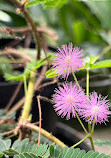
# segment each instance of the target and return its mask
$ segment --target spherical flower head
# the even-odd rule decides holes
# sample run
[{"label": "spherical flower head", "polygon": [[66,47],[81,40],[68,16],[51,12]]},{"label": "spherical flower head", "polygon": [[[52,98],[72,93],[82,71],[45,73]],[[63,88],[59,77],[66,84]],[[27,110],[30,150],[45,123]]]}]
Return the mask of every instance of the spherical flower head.
[{"label": "spherical flower head", "polygon": [[109,106],[109,100],[106,100],[107,97],[102,97],[101,95],[97,95],[97,93],[96,92],[92,92],[89,96],[89,98],[87,98],[87,104],[86,104],[79,109],[79,113],[87,122],[91,123],[95,122],[96,124],[99,123],[100,123],[100,124],[104,122],[105,124],[105,121],[108,121],[108,116],[110,113],[109,108],[108,104]]},{"label": "spherical flower head", "polygon": [[57,56],[53,57],[52,61],[53,59],[53,68],[55,68],[58,74],[58,77],[62,75],[63,78],[68,78],[69,74],[73,71],[74,72],[80,70],[78,69],[83,67],[83,60],[82,56],[83,58],[82,50],[78,50],[80,49],[78,47],[74,47],[74,49],[72,44],[72,43],[68,45],[68,48],[67,45],[63,45],[61,49],[59,48],[58,47],[58,51],[55,55]]},{"label": "spherical flower head", "polygon": [[79,106],[81,105],[79,104],[84,104],[84,100],[85,100],[84,96],[85,96],[83,91],[81,90],[83,89],[79,89],[77,85],[73,85],[70,81],[70,83],[64,83],[62,88],[61,85],[59,88],[55,90],[55,95],[54,93],[53,98],[54,104],[55,102],[54,108],[58,115],[61,115],[61,117],[65,117],[65,115],[67,120],[70,119],[70,115],[72,112],[72,117],[75,117],[75,110],[77,111]]}]

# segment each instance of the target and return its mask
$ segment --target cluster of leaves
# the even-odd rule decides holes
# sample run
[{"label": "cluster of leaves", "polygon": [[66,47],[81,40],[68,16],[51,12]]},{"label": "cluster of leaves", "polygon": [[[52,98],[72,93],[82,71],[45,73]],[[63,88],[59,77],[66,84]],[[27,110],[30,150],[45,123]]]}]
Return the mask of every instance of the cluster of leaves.
[{"label": "cluster of leaves", "polygon": [[98,152],[90,151],[86,153],[84,150],[80,150],[79,148],[75,149],[71,147],[70,148],[66,147],[63,148],[63,149],[58,145],[51,144],[50,146],[49,146],[45,144],[40,144],[38,147],[38,144],[33,144],[35,143],[30,142],[28,138],[25,139],[21,141],[20,140],[16,140],[11,146],[11,141],[10,139],[6,140],[0,139],[0,157],[6,157],[13,156],[15,158],[34,158],[57,158],[55,157],[62,158],[94,158],[94,157],[101,158],[110,158],[110,156],[103,154],[99,154]]}]

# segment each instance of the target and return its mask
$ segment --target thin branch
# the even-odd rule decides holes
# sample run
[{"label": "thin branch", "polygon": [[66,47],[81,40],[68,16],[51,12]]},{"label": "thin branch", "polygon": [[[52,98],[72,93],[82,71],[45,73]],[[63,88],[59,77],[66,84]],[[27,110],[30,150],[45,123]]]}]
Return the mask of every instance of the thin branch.
[{"label": "thin branch", "polygon": [[25,101],[25,97],[24,97],[20,99],[8,112],[7,110],[7,114],[10,114],[16,111],[23,105]]},{"label": "thin branch", "polygon": [[3,136],[13,134],[14,132],[14,130],[13,130],[0,134],[1,135]]},{"label": "thin branch", "polygon": [[54,84],[58,82],[56,78],[54,78],[54,80],[43,84],[37,87],[36,90],[38,90],[47,86]]},{"label": "thin branch", "polygon": [[[42,27],[38,27],[36,28],[38,32],[44,33],[50,36],[56,41],[58,40],[58,37],[54,31],[48,28]],[[32,31],[30,26],[26,26],[26,27],[15,28],[11,28],[12,32],[15,33],[24,33],[31,32]],[[3,30],[0,30],[0,32],[3,32]]]},{"label": "thin branch", "polygon": [[[40,145],[40,141],[41,129],[41,125],[42,117],[41,119],[42,116],[41,111],[40,98],[41,97],[37,96],[38,105],[39,113],[39,132],[38,143],[38,147]],[[35,151],[36,153],[37,148]]]},{"label": "thin branch", "polygon": [[7,113],[7,112],[11,106],[16,97],[19,92],[22,85],[22,82],[19,82],[14,92],[7,105],[6,106],[5,111],[4,109],[5,113]]},{"label": "thin branch", "polygon": [[53,103],[53,100],[51,99],[46,98],[48,97],[39,96],[39,99],[49,102]]},{"label": "thin branch", "polygon": [[41,84],[44,78],[46,70],[47,70],[47,66],[46,65],[44,66],[43,67],[40,74],[35,83],[34,89],[35,91],[40,84]]},{"label": "thin branch", "polygon": [[18,8],[20,8],[24,15],[26,19],[30,25],[34,34],[35,39],[36,43],[37,51],[37,59],[40,59],[40,48],[41,50],[39,35],[37,31],[36,27],[30,15],[24,5],[24,4],[21,3],[16,0],[11,0],[13,4],[14,3]]},{"label": "thin branch", "polygon": [[[13,48],[6,48],[5,50],[0,53],[0,56],[9,55],[14,55],[21,58],[25,59],[26,62],[31,62],[31,58],[27,55],[23,53],[22,52],[17,50]],[[17,63],[15,59],[11,56],[12,59],[15,60],[16,64]]]}]

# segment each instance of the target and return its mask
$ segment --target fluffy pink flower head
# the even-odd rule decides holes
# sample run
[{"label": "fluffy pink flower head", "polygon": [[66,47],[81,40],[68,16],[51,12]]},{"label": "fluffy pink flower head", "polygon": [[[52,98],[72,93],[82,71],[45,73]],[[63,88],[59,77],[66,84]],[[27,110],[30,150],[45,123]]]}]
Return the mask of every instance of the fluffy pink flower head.
[{"label": "fluffy pink flower head", "polygon": [[53,98],[54,104],[55,102],[54,108],[58,115],[62,115],[60,116],[65,117],[65,115],[67,120],[70,119],[70,115],[72,112],[72,117],[75,117],[75,110],[77,111],[79,106],[84,104],[85,96],[83,91],[81,90],[83,89],[79,89],[77,85],[72,85],[71,81],[68,85],[68,83],[64,83],[62,88],[61,85],[59,88],[55,90],[55,95],[54,93]]},{"label": "fluffy pink flower head", "polygon": [[61,49],[59,48],[58,47],[58,52],[57,52],[55,57],[53,57],[53,68],[55,68],[58,74],[58,76],[61,76],[62,74],[63,78],[67,78],[71,72],[72,71],[74,72],[79,70],[79,68],[82,68],[83,64],[83,58],[80,57],[83,57],[82,50],[78,50],[80,49],[78,47],[74,47],[74,49],[72,44],[72,43],[68,45],[68,48],[67,45],[63,45]]},{"label": "fluffy pink flower head", "polygon": [[88,99],[87,100],[87,104],[86,104],[79,109],[79,113],[81,117],[82,116],[86,121],[90,123],[94,122],[97,123],[95,124],[100,123],[100,124],[106,121],[108,121],[108,116],[110,113],[108,105],[109,105],[109,101],[108,103],[109,100],[106,100],[106,97],[102,97],[101,95],[98,96],[96,92],[94,92],[90,94]]}]

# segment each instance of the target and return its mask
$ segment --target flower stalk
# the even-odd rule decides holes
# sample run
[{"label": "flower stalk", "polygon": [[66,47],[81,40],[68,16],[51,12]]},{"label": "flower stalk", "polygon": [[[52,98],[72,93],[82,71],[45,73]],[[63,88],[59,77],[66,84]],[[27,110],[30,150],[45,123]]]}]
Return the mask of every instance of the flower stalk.
[{"label": "flower stalk", "polygon": [[80,89],[80,86],[78,82],[74,72],[72,71],[73,76],[76,83],[79,89]]},{"label": "flower stalk", "polygon": [[90,135],[89,134],[86,129],[78,115],[76,111],[75,112],[76,116],[81,125],[84,130],[86,134],[86,135]]},{"label": "flower stalk", "polygon": [[[95,150],[94,145],[92,137],[94,130],[94,126],[92,126],[92,131],[91,128],[91,124],[89,123],[88,122],[88,127],[90,135],[89,139],[92,147],[92,150],[96,151]],[[89,98],[89,69],[87,69],[87,73],[85,74],[87,74],[86,79],[86,93]],[[94,125],[96,124],[94,123],[92,124]]]},{"label": "flower stalk", "polygon": [[78,142],[71,147],[76,147],[77,146],[87,139],[89,136],[90,135],[86,135],[85,137]]}]

